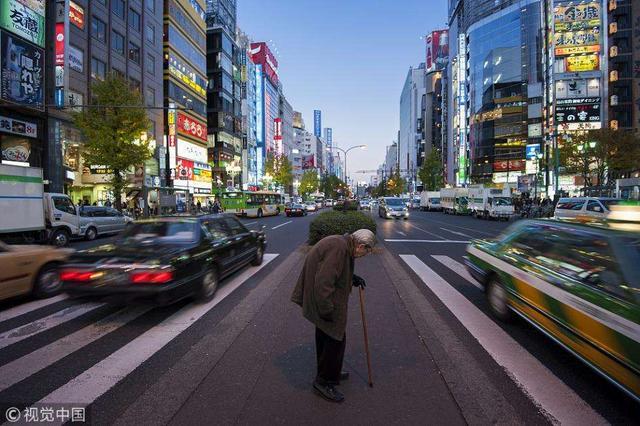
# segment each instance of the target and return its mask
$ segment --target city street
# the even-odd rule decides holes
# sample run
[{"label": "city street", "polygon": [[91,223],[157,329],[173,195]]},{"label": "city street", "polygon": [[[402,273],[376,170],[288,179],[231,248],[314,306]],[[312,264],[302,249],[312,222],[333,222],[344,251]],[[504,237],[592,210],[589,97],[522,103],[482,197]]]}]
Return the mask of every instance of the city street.
[{"label": "city street", "polygon": [[[341,387],[347,399],[343,405],[331,405],[310,392],[315,363],[312,326],[303,319],[299,308],[288,301],[303,262],[309,223],[315,214],[300,218],[277,217],[242,220],[251,230],[264,226],[269,243],[263,266],[243,269],[224,282],[214,299],[204,305],[186,301],[162,309],[144,305],[112,306],[58,296],[52,299],[11,301],[0,310],[0,402],[5,410],[8,406],[50,405],[87,406],[89,419],[93,424],[163,424],[292,423],[422,424],[430,418],[438,424],[547,423],[554,419],[566,424],[633,423],[638,407],[611,385],[522,320],[505,325],[490,318],[483,292],[462,267],[467,242],[472,238],[490,238],[500,233],[509,224],[416,211],[408,221],[377,220],[380,246],[372,256],[356,261],[356,272],[367,280],[366,305],[375,387],[368,387],[358,300],[354,292],[351,302],[345,368],[353,374]],[[90,242],[73,242],[75,249],[113,241],[113,237]]]}]

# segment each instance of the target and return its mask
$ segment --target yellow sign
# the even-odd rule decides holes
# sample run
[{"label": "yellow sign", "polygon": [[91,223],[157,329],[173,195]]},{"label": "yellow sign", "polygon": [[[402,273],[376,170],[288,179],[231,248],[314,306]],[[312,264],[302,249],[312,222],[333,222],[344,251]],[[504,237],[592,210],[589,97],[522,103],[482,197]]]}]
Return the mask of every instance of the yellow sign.
[{"label": "yellow sign", "polygon": [[556,48],[589,45],[595,45],[600,44],[600,28],[591,28],[586,30],[563,32],[556,31],[554,35],[554,45]]},{"label": "yellow sign", "polygon": [[555,48],[555,56],[561,56],[577,54],[595,53],[600,51],[600,45],[591,45],[589,46],[577,46],[571,47]]},{"label": "yellow sign", "polygon": [[575,56],[568,57],[565,59],[566,63],[566,72],[572,72],[593,71],[599,69],[599,56],[596,54],[589,54],[591,55]]},{"label": "yellow sign", "polygon": [[601,23],[600,19],[594,19],[592,20],[583,21],[565,22],[559,22],[555,23],[555,31],[576,31],[594,27],[600,27]]},{"label": "yellow sign", "polygon": [[584,21],[601,20],[601,9],[600,2],[594,2],[576,5],[563,6],[559,6],[554,9],[554,19],[555,23],[563,23],[579,21]]}]

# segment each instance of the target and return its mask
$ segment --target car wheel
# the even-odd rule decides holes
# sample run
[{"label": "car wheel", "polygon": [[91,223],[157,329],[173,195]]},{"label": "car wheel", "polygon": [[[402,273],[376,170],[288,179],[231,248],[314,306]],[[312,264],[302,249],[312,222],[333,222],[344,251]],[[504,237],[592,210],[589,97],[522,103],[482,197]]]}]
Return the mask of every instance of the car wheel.
[{"label": "car wheel", "polygon": [[255,256],[252,261],[251,264],[253,266],[258,266],[262,264],[264,255],[264,248],[262,244],[260,244],[257,249],[256,252]]},{"label": "car wheel", "polygon": [[486,292],[490,310],[495,317],[503,321],[508,321],[511,317],[511,312],[509,307],[508,294],[506,289],[498,277],[494,275],[490,279]]},{"label": "car wheel", "polygon": [[260,218],[264,217],[263,216],[263,214],[262,209],[259,209],[257,213],[257,217]]},{"label": "car wheel", "polygon": [[89,227],[86,232],[85,235],[85,239],[88,241],[93,241],[97,236],[97,230],[93,227]]},{"label": "car wheel", "polygon": [[65,247],[69,242],[69,232],[63,229],[58,229],[52,234],[51,239],[51,244],[57,247]]},{"label": "car wheel", "polygon": [[55,264],[47,264],[41,268],[34,282],[33,291],[34,295],[39,298],[45,298],[53,296],[60,292],[62,284],[60,280],[58,269]]},{"label": "car wheel", "polygon": [[199,289],[197,293],[197,300],[202,301],[207,301],[212,299],[216,292],[218,287],[219,282],[217,270],[215,268],[211,268],[206,271],[202,278]]}]

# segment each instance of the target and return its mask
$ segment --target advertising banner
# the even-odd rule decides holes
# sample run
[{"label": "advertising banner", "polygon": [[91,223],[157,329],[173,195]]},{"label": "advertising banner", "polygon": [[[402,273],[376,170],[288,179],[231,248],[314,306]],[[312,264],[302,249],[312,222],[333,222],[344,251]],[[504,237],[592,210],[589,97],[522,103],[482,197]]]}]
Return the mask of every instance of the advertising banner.
[{"label": "advertising banner", "polygon": [[493,170],[501,172],[504,171],[520,171],[525,169],[525,160],[519,159],[513,159],[509,160],[503,160],[494,162]]},{"label": "advertising banner", "polygon": [[169,54],[168,67],[170,73],[201,96],[206,97],[206,89],[207,83],[205,79],[201,77],[187,64],[172,54]]},{"label": "advertising banner", "polygon": [[65,39],[65,32],[64,23],[56,23],[55,42],[55,66],[64,66]]},{"label": "advertising banner", "polygon": [[301,157],[302,169],[311,169],[315,168],[315,158],[313,154],[310,155]]},{"label": "advertising banner", "polygon": [[83,65],[83,51],[80,50],[70,45],[69,46],[68,51],[69,67],[81,73],[84,71]]},{"label": "advertising banner", "polygon": [[204,124],[197,120],[191,118],[179,112],[177,114],[177,122],[178,132],[192,136],[197,138],[205,142],[207,141],[207,128]]},{"label": "advertising banner", "polygon": [[565,57],[566,68],[566,72],[577,72],[592,71],[599,70],[599,55],[593,54],[588,55]]},{"label": "advertising banner", "polygon": [[319,110],[314,110],[314,135],[318,137],[321,137],[321,131],[322,127],[321,118],[321,111]]},{"label": "advertising banner", "polygon": [[202,163],[207,163],[207,148],[195,144],[182,139],[178,139],[177,148],[177,156]]},{"label": "advertising banner", "polygon": [[84,30],[85,23],[85,19],[84,10],[81,6],[70,0],[69,5],[70,9],[69,10],[69,21],[79,29]]},{"label": "advertising banner", "polygon": [[0,98],[7,101],[32,106],[41,106],[43,102],[44,82],[43,64],[44,60],[44,51],[4,31],[0,31]]},{"label": "advertising banner", "polygon": [[0,0],[0,27],[12,32],[41,47],[44,47],[45,33],[44,27],[45,23],[44,15],[37,13],[17,0]]},{"label": "advertising banner", "polygon": [[188,160],[180,158],[177,158],[176,165],[175,170],[176,168],[176,179],[183,180],[193,180],[193,171],[194,165],[193,161]]},{"label": "advertising banner", "polygon": [[525,156],[527,160],[533,160],[537,159],[537,155],[541,152],[540,144],[528,144],[526,147],[526,152]]},{"label": "advertising banner", "polygon": [[276,59],[265,42],[261,42],[257,43],[252,43],[250,53],[252,61],[256,64],[262,65],[265,74],[272,84],[277,87],[279,79],[278,72],[278,63]]},{"label": "advertising banner", "polygon": [[275,118],[274,121],[274,130],[275,128],[274,139],[276,141],[282,141],[282,119],[280,118]]},{"label": "advertising banner", "polygon": [[595,22],[597,20],[599,25],[601,18],[601,8],[599,0],[588,3],[583,3],[578,5],[558,6],[555,8],[554,17],[555,24],[562,24],[569,25],[578,22],[591,21]]},{"label": "advertising banner", "polygon": [[556,30],[554,37],[554,45],[556,49],[566,47],[596,45],[600,44],[600,28],[598,27],[577,31],[571,31],[565,32]]},{"label": "advertising banner", "polygon": [[556,105],[555,118],[558,124],[569,123],[584,123],[601,122],[601,117],[600,98],[584,98],[580,99],[558,100]]},{"label": "advertising banner", "polygon": [[437,30],[426,36],[426,72],[428,72],[443,69],[446,65],[448,54],[448,30]]},{"label": "advertising banner", "polygon": [[19,120],[12,118],[0,116],[0,131],[2,132],[14,134],[21,136],[36,138],[37,136],[37,124],[35,123]]}]

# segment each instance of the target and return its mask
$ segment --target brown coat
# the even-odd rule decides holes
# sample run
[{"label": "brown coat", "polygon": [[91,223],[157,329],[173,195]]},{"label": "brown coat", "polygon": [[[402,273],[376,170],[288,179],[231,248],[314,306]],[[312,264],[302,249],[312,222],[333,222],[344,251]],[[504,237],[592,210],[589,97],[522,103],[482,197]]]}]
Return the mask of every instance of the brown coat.
[{"label": "brown coat", "polygon": [[348,301],[352,286],[354,260],[353,253],[353,244],[350,235],[339,236],[335,235],[323,238],[312,248],[308,254],[302,271],[290,300],[302,307],[304,317],[329,336],[340,341],[344,338],[347,320]]}]

